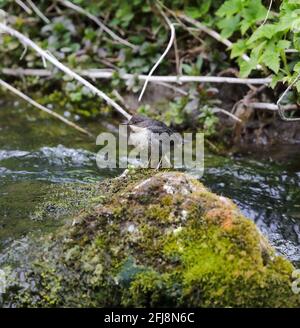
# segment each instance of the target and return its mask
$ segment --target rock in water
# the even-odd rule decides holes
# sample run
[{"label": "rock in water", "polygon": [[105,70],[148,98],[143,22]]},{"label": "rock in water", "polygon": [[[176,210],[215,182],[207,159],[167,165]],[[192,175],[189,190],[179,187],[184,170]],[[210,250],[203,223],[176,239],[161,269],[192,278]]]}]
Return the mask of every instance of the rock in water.
[{"label": "rock in water", "polygon": [[99,307],[116,306],[152,307],[156,306],[221,307],[296,307],[300,305],[299,296],[293,294],[291,287],[293,266],[285,259],[276,255],[271,247],[258,230],[253,222],[244,217],[231,200],[211,193],[199,182],[186,174],[175,172],[163,172],[151,176],[151,170],[145,171],[102,182],[100,186],[103,196],[99,198],[99,204],[81,213],[60,229],[55,235],[42,237],[30,263],[21,270],[26,283],[16,280],[9,286],[4,298],[4,306],[95,306]]}]

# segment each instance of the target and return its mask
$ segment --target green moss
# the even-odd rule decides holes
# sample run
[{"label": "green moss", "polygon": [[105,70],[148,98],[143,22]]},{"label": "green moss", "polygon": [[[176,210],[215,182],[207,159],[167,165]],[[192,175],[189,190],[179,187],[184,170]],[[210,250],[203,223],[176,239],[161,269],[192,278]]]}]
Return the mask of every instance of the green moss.
[{"label": "green moss", "polygon": [[[272,249],[262,237],[253,223],[241,215],[236,206],[229,200],[211,193],[200,183],[188,176],[177,172],[164,172],[151,176],[153,170],[131,172],[127,177],[104,181],[96,187],[87,202],[91,207],[86,209],[65,226],[53,237],[41,240],[42,246],[36,254],[36,260],[25,270],[35,283],[36,289],[21,288],[17,296],[12,292],[7,295],[8,300],[18,306],[142,306],[241,307],[256,306],[267,307],[300,306],[300,300],[291,291],[291,275],[293,267],[287,260],[275,255]],[[105,198],[98,198],[96,193],[105,194]],[[91,199],[97,200],[95,204]]]}]

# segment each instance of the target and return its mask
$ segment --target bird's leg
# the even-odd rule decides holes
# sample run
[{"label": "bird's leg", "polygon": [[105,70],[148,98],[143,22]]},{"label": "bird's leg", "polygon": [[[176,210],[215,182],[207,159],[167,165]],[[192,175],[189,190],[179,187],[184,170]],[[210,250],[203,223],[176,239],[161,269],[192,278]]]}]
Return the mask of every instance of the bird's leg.
[{"label": "bird's leg", "polygon": [[155,170],[157,171],[157,169],[158,171],[162,162],[162,156]]},{"label": "bird's leg", "polygon": [[171,167],[171,163],[167,155],[165,153],[164,157],[169,166],[170,167]]},{"label": "bird's leg", "polygon": [[151,164],[151,156],[150,154],[149,159],[147,163],[146,168],[150,168],[149,167]]}]

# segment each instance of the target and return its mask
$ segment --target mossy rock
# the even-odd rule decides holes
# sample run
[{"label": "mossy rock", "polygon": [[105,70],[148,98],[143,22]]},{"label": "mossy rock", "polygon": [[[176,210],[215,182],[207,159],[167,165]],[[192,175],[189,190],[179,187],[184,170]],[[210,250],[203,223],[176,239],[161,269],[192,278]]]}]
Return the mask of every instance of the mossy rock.
[{"label": "mossy rock", "polygon": [[87,211],[82,212],[59,230],[56,234],[41,238],[39,248],[30,264],[22,272],[26,285],[14,282],[4,296],[4,306],[74,306],[78,307],[91,306],[96,307],[113,306],[153,307],[158,306],[183,307],[296,307],[300,305],[299,297],[293,294],[291,288],[293,266],[285,259],[277,255],[252,222],[243,216],[237,207],[228,199],[211,193],[201,183],[184,173],[172,172],[153,173],[150,169],[137,173],[101,182],[99,188],[105,196],[100,203]]}]

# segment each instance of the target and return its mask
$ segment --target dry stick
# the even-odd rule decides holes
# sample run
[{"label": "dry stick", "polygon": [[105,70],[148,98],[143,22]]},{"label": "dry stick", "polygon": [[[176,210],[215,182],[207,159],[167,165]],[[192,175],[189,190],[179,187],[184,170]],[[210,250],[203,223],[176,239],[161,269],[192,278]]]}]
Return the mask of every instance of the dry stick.
[{"label": "dry stick", "polygon": [[43,57],[66,74],[75,79],[92,91],[95,94],[104,99],[107,103],[113,107],[121,114],[129,120],[132,116],[123,109],[123,108],[110,98],[103,92],[98,89],[93,85],[82,77],[60,62],[53,56],[49,52],[44,50],[41,48],[27,37],[21,33],[3,23],[0,23],[0,30],[9,34],[15,37],[28,46],[32,48]]},{"label": "dry stick", "polygon": [[[233,43],[229,40],[223,37],[217,32],[211,29],[197,21],[183,14],[179,14],[178,17],[183,20],[195,26],[200,30],[204,32],[212,37],[221,43],[222,43],[228,47],[229,48],[233,47]],[[248,55],[244,54],[243,53],[242,57],[245,61],[249,61],[250,59]],[[262,66],[258,64],[256,67],[258,69],[262,69]]]},{"label": "dry stick", "polygon": [[66,124],[87,135],[92,136],[88,131],[82,128],[76,124],[68,120],[62,116],[55,112],[38,103],[23,93],[7,83],[1,79],[0,80],[0,85],[6,89],[17,95],[21,98],[40,110],[49,114],[60,120]]},{"label": "dry stick", "polygon": [[50,22],[50,21],[40,10],[31,0],[26,0],[27,2],[35,13],[35,14],[41,18],[41,20],[42,20],[47,24],[51,23]]},{"label": "dry stick", "polygon": [[[146,79],[150,82],[183,83],[197,82],[202,83],[218,83],[241,84],[266,85],[270,83],[273,80],[270,78],[243,78],[211,76],[155,76],[139,75],[124,73],[126,74],[120,74],[120,79],[126,80],[136,78],[141,81],[145,81]],[[47,77],[53,74],[50,70],[40,69],[27,69],[19,68],[15,69],[5,68],[1,70],[3,74],[15,76],[36,76]],[[88,77],[92,79],[111,79],[114,75],[115,71],[111,70],[107,71],[99,69],[87,69],[85,70],[76,70],[80,75]]]},{"label": "dry stick", "polygon": [[139,48],[126,40],[124,39],[123,39],[116,34],[104,24],[95,16],[90,13],[84,9],[67,0],[60,0],[59,2],[66,7],[73,9],[73,10],[86,16],[93,21],[113,39],[122,44],[131,48],[135,50]]},{"label": "dry stick", "polygon": [[[245,105],[248,107],[250,107],[256,109],[264,109],[272,111],[278,111],[278,107],[276,104],[260,102],[252,102]],[[295,104],[289,104],[282,106],[283,111],[284,110],[296,110],[300,108]]]},{"label": "dry stick", "polygon": [[31,15],[32,13],[32,11],[23,1],[19,0],[15,0],[18,5],[28,14]]},{"label": "dry stick", "polygon": [[175,92],[182,94],[183,96],[187,96],[188,94],[189,93],[177,87],[167,83],[163,82],[158,82],[157,80],[156,84],[161,85],[164,87],[168,88],[174,91]]},{"label": "dry stick", "polygon": [[163,53],[155,64],[150,71],[146,79],[138,100],[139,101],[141,101],[143,95],[146,89],[146,88],[151,76],[155,70],[156,69],[167,54],[172,46],[174,42],[175,36],[175,28],[174,26],[169,20],[162,12],[163,16],[167,23],[170,29],[171,33],[169,42],[166,49],[165,49],[164,53]]},{"label": "dry stick", "polygon": [[273,0],[270,0],[270,2],[266,16],[261,26],[263,26],[266,22],[267,20],[272,7]]},{"label": "dry stick", "polygon": [[231,113],[223,109],[218,107],[214,107],[213,110],[213,112],[221,112],[226,115],[230,117],[234,120],[240,123],[242,122],[242,120],[238,118],[238,117]]}]

